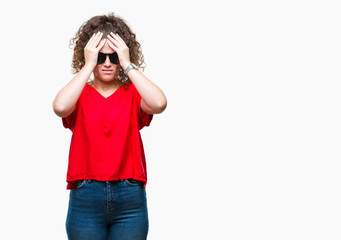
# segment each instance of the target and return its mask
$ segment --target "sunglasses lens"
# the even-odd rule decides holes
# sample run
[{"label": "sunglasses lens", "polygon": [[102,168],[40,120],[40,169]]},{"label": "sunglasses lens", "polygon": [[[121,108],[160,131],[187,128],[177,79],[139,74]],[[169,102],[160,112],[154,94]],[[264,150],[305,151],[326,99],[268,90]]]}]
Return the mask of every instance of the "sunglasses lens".
[{"label": "sunglasses lens", "polygon": [[120,63],[119,62],[118,56],[116,52],[113,53],[109,55],[109,56],[111,63],[116,64]]},{"label": "sunglasses lens", "polygon": [[119,64],[119,61],[117,53],[115,52],[111,54],[105,54],[100,52],[98,53],[97,64],[101,64],[105,62],[106,58],[106,55],[109,55],[109,60],[110,58],[111,63],[115,64]]},{"label": "sunglasses lens", "polygon": [[100,52],[98,54],[97,64],[101,64],[105,62],[106,56],[106,55]]}]

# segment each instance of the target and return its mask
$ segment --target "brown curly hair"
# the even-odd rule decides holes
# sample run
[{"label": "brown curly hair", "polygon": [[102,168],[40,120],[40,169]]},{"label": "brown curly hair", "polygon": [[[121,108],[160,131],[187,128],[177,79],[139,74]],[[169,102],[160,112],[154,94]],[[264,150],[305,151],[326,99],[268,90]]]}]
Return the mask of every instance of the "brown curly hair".
[{"label": "brown curly hair", "polygon": [[[73,51],[72,65],[73,73],[78,73],[82,68],[85,64],[84,49],[87,43],[91,37],[93,33],[97,33],[100,30],[103,34],[104,39],[110,32],[117,33],[125,42],[129,49],[130,61],[138,66],[142,71],[145,67],[144,56],[143,56],[140,43],[136,39],[136,35],[132,31],[126,21],[113,13],[109,13],[108,15],[103,15],[95,16],[83,23],[76,33],[75,37],[71,38],[69,45],[70,48],[73,48],[74,52]],[[119,68],[119,72],[116,79],[118,85],[121,86],[124,84],[129,84],[130,80],[124,73],[124,71],[120,65]]]}]

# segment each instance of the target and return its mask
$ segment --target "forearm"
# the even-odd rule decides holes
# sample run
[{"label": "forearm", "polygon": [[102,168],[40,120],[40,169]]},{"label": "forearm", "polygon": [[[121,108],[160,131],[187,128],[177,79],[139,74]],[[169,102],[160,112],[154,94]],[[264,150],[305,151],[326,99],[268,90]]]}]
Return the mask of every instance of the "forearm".
[{"label": "forearm", "polygon": [[[166,98],[164,94],[161,89],[152,82],[141,72],[136,69],[131,69],[127,74],[129,78],[139,93],[142,99],[141,101],[141,108],[146,110],[146,112],[151,113],[160,113],[166,108],[167,102]],[[111,33],[107,36],[109,41],[108,42],[109,46],[118,53],[119,60],[121,67],[125,70],[131,62],[130,59],[129,48],[121,37],[117,34]],[[143,105],[142,103],[143,99]]]},{"label": "forearm", "polygon": [[135,69],[131,69],[127,74],[129,78],[141,96],[141,97],[150,108],[155,112],[159,113],[163,111],[166,107],[167,103],[166,97],[161,89],[150,80],[141,72]]},{"label": "forearm", "polygon": [[53,109],[56,114],[60,117],[65,117],[72,113],[75,107],[75,105],[81,93],[91,74],[93,70],[93,66],[89,65],[84,66],[67,85],[60,90],[56,96],[53,102]]}]

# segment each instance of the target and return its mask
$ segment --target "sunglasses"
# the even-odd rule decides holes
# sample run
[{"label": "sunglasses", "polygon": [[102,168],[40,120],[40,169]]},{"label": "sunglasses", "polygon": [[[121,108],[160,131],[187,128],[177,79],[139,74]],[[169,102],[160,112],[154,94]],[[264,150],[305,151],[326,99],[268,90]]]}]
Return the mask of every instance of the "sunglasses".
[{"label": "sunglasses", "polygon": [[111,63],[115,64],[119,64],[119,60],[118,57],[117,52],[111,53],[112,54],[106,54],[101,52],[98,53],[97,64],[101,64],[105,62],[106,58],[107,55],[108,55]]}]

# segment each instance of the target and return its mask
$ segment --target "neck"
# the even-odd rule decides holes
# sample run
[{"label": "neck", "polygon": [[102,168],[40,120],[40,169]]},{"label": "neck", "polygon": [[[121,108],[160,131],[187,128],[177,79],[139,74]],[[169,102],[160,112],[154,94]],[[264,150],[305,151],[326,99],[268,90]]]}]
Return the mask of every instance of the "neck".
[{"label": "neck", "polygon": [[116,80],[111,81],[107,82],[96,79],[95,78],[92,82],[92,86],[101,91],[106,91],[114,89],[115,89],[120,85],[118,85]]}]

